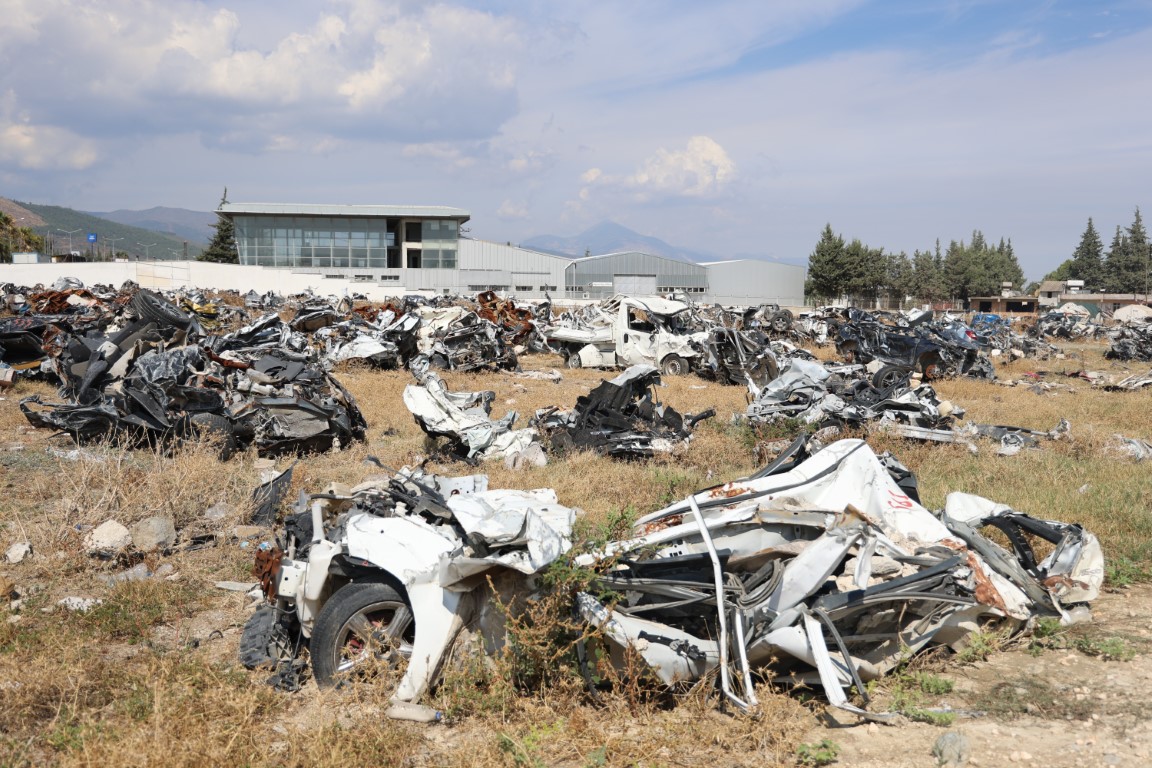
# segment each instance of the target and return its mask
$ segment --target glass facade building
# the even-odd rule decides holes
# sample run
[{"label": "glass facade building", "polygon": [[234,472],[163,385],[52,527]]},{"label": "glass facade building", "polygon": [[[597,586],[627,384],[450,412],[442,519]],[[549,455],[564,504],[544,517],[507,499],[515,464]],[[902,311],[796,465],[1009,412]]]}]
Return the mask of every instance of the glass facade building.
[{"label": "glass facade building", "polygon": [[459,226],[470,217],[467,212],[451,208],[406,206],[303,206],[226,204],[218,211],[233,220],[241,264],[271,267],[315,269],[454,269],[458,268]]}]

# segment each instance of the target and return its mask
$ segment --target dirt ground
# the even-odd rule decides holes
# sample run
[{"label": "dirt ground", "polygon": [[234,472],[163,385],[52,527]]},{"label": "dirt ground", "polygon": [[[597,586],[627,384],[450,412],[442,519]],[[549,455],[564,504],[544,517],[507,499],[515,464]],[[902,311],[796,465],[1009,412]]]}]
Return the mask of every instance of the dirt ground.
[{"label": "dirt ground", "polygon": [[811,729],[804,741],[811,744],[829,738],[839,746],[838,764],[858,768],[908,768],[933,765],[932,748],[939,736],[950,729],[966,735],[970,747],[969,765],[990,766],[1013,764],[1060,768],[1078,766],[1146,766],[1152,761],[1152,654],[1152,587],[1141,585],[1105,593],[1093,605],[1094,623],[1080,631],[1093,638],[1121,638],[1135,655],[1124,661],[1089,655],[1073,648],[1010,649],[968,666],[944,665],[939,675],[954,683],[954,692],[934,698],[929,704],[965,713],[949,728],[907,721],[894,725],[862,724],[852,715],[838,714]]}]

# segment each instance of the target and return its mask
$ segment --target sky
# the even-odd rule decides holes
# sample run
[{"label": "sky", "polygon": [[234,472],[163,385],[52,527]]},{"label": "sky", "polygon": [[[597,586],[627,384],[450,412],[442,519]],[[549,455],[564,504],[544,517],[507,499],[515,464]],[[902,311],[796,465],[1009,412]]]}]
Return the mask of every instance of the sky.
[{"label": "sky", "polygon": [[471,236],[515,243],[539,234],[570,236],[605,220],[717,257],[802,258],[811,252],[826,222],[846,238],[908,254],[982,231],[988,240],[1010,239],[1028,278],[1037,279],[1071,255],[1090,216],[1106,241],[1144,205],[1152,213],[1152,0],[771,0],[533,0],[418,2],[411,0],[0,0],[0,197],[87,210],[143,209],[159,205],[212,211],[226,186],[230,202],[450,205],[471,211]]}]

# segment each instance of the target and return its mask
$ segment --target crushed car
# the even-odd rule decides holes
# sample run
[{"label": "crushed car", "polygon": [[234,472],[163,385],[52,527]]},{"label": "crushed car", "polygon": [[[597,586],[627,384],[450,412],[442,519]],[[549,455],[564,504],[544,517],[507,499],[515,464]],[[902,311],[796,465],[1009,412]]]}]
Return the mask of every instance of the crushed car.
[{"label": "crushed car", "polygon": [[932,312],[922,312],[911,316],[874,314],[850,307],[835,331],[836,350],[847,363],[866,364],[877,359],[888,369],[877,377],[918,370],[928,379],[965,375],[978,378],[995,379],[995,373],[991,361],[981,351],[975,332],[955,319],[933,320]]}]

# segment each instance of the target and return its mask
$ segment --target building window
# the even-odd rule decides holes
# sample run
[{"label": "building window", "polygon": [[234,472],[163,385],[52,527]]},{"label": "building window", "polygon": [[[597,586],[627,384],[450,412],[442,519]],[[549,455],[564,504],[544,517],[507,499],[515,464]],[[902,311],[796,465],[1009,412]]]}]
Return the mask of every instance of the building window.
[{"label": "building window", "polygon": [[400,277],[399,275],[382,275],[379,280],[383,282],[386,281],[399,281]]},{"label": "building window", "polygon": [[416,221],[405,222],[405,232],[404,241],[410,243],[418,243],[422,242],[422,222]]},{"label": "building window", "polygon": [[539,290],[543,292],[550,291],[556,291],[558,286],[552,285],[543,285],[539,287]]},{"label": "building window", "polygon": [[520,292],[532,292],[532,286],[528,285],[515,285],[515,291]]},{"label": "building window", "polygon": [[421,269],[422,253],[420,249],[407,249],[407,267],[411,269]]}]

